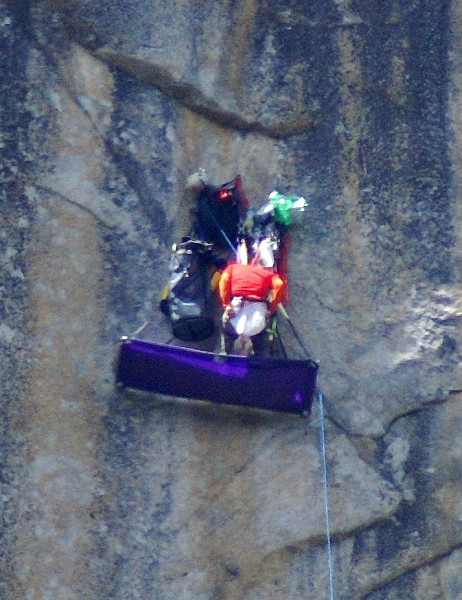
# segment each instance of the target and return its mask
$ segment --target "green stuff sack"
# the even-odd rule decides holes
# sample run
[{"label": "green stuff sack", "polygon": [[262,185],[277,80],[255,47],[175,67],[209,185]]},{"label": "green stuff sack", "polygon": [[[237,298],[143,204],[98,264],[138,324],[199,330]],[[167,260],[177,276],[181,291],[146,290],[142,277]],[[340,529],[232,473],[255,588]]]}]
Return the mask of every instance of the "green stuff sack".
[{"label": "green stuff sack", "polygon": [[303,211],[306,206],[306,200],[302,197],[294,195],[286,195],[274,190],[269,196],[269,201],[272,205],[274,209],[274,217],[276,221],[281,224],[287,226],[291,224],[293,220],[293,212],[296,210]]}]

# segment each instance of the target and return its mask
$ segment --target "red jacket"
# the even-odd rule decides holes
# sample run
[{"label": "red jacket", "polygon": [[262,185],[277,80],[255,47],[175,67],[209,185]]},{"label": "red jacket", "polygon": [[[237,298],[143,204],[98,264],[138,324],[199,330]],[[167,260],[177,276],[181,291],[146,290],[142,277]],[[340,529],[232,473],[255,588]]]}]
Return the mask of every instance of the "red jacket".
[{"label": "red jacket", "polygon": [[256,300],[267,301],[269,295],[271,292],[271,298],[269,308],[270,312],[275,312],[282,298],[283,288],[283,280],[271,269],[258,265],[243,265],[234,263],[227,266],[220,277],[219,286],[219,293],[223,308],[230,304],[232,298],[237,296],[249,299]]}]

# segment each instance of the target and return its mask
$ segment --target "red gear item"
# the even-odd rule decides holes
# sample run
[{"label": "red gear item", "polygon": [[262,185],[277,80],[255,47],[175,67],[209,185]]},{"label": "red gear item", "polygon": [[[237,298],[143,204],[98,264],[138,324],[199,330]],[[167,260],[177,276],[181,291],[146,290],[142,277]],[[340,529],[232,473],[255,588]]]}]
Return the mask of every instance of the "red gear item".
[{"label": "red gear item", "polygon": [[244,299],[259,300],[265,302],[271,291],[272,295],[269,310],[272,313],[276,311],[278,305],[282,299],[284,283],[282,279],[272,270],[259,265],[245,265],[234,263],[226,267],[221,276],[219,283],[219,295],[224,308],[229,305],[233,297],[243,297]]}]

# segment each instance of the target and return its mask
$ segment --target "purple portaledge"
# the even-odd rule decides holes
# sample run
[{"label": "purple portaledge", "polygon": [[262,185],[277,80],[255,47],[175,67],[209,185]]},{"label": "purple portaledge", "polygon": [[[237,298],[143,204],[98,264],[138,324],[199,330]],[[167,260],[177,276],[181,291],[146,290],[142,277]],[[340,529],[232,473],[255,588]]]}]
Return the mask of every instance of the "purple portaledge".
[{"label": "purple portaledge", "polygon": [[136,339],[122,338],[116,369],[116,383],[124,387],[175,396],[226,404],[272,410],[298,414],[309,414],[315,393],[318,366],[313,360],[299,360],[217,355],[213,353]]}]

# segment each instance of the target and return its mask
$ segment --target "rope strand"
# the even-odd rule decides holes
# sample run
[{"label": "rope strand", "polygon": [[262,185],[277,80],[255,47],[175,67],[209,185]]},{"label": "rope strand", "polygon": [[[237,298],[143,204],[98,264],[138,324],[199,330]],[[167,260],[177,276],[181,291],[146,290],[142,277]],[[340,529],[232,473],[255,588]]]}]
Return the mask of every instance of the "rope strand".
[{"label": "rope strand", "polygon": [[328,474],[326,454],[326,442],[324,420],[323,393],[319,390],[318,395],[320,414],[320,430],[321,450],[323,473],[324,501],[324,510],[326,534],[329,581],[329,596],[330,600],[334,600],[333,569],[333,557],[330,527],[330,525],[328,491]]}]

